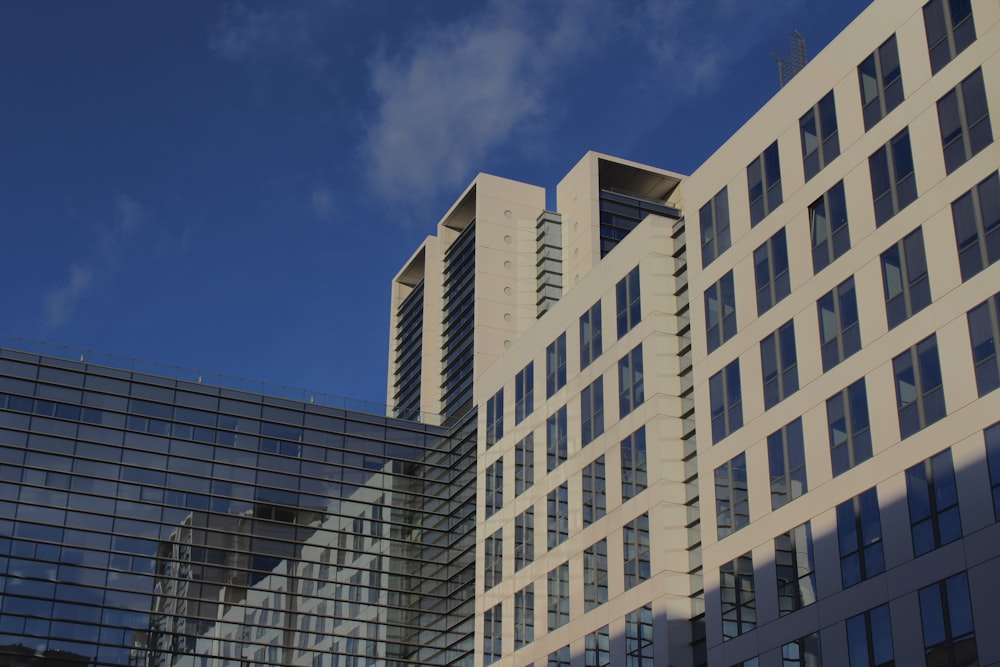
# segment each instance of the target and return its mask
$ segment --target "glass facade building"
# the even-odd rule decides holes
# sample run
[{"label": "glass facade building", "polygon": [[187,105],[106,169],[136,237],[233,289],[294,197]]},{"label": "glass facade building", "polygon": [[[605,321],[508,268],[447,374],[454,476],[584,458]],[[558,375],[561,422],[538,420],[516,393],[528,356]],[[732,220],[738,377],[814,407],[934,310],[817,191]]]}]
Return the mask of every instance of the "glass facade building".
[{"label": "glass facade building", "polygon": [[453,430],[51,357],[0,350],[0,665],[128,665],[147,667],[181,665],[471,665],[473,582],[474,475],[475,413]]}]

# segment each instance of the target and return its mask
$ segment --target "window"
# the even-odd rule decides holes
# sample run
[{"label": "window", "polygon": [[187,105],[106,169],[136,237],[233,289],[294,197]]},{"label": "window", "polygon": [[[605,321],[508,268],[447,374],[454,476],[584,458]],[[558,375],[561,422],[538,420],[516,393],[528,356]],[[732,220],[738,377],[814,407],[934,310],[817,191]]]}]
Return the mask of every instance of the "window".
[{"label": "window", "polygon": [[850,249],[850,239],[844,186],[842,181],[841,180],[808,208],[812,246],[812,257],[814,273],[818,273]]},{"label": "window", "polygon": [[534,511],[532,506],[515,517],[515,544],[514,551],[515,573],[533,561],[534,555]]},{"label": "window", "polygon": [[723,641],[737,637],[756,628],[756,610],[753,563],[751,552],[746,553],[720,567],[720,592],[722,611]]},{"label": "window", "polygon": [[806,493],[808,489],[807,484],[802,423],[801,416],[767,437],[769,461],[772,509],[775,510]]},{"label": "window", "polygon": [[619,361],[618,367],[619,387],[619,418],[624,417],[644,402],[642,346],[640,343]]},{"label": "window", "polygon": [[503,470],[502,457],[487,467],[485,482],[485,516],[488,518],[497,511],[501,509],[503,505]]},{"label": "window", "polygon": [[607,540],[603,539],[584,550],[584,611],[588,612],[607,601],[608,597],[608,575]]},{"label": "window", "polygon": [[706,267],[716,258],[731,246],[728,197],[727,187],[725,187],[699,210],[699,219],[701,235],[701,246],[702,268]]},{"label": "window", "polygon": [[751,225],[755,225],[759,222],[782,203],[781,179],[777,141],[775,141],[759,156],[747,166],[747,180],[748,184]]},{"label": "window", "polygon": [[859,495],[837,506],[837,524],[842,581],[842,585],[845,589],[884,571],[884,564],[879,507],[876,488],[872,487]]},{"label": "window", "polygon": [[502,605],[499,603],[493,607],[488,609],[484,613],[484,665],[489,665],[499,660],[502,656]]},{"label": "window", "polygon": [[969,311],[967,315],[978,393],[980,397],[1000,387],[1000,358],[997,347],[1000,336],[1000,292]]},{"label": "window", "polygon": [[858,73],[865,129],[867,131],[894,109],[904,100],[904,94],[896,38],[895,33],[858,66]]},{"label": "window", "polygon": [[620,442],[622,483],[622,502],[625,502],[647,488],[648,481],[645,427],[643,426]]},{"label": "window", "polygon": [[936,73],[970,45],[976,38],[976,34],[970,0],[932,0],[923,7],[924,21],[932,73]]},{"label": "window", "polygon": [[566,344],[566,336],[564,332],[546,347],[546,397],[550,398],[561,388],[566,384],[566,365],[567,361]]},{"label": "window", "polygon": [[981,69],[977,69],[957,86],[937,102],[938,116],[946,170],[949,174],[991,144],[993,139],[985,88]]},{"label": "window", "polygon": [[546,447],[547,469],[549,473],[566,460],[568,455],[567,448],[568,437],[567,430],[567,408],[563,406],[547,419],[547,434]]},{"label": "window", "polygon": [[932,335],[893,359],[900,433],[900,437],[904,439],[946,416],[946,407],[936,340],[936,333]]},{"label": "window", "polygon": [[858,351],[861,346],[861,340],[853,275],[819,299],[817,305],[820,332],[821,352],[824,373]]},{"label": "window", "polygon": [[790,320],[760,342],[760,348],[765,409],[769,409],[788,396],[797,391],[799,387],[794,328],[794,323]]},{"label": "window", "polygon": [[741,385],[739,367],[739,359],[736,359],[710,378],[709,387],[711,411],[713,445],[743,426],[741,394]]},{"label": "window", "polygon": [[485,550],[484,558],[485,562],[484,583],[484,590],[488,590],[502,581],[502,564],[503,560],[502,547],[502,528],[493,534],[487,537],[484,544]]},{"label": "window", "polygon": [[812,633],[782,646],[782,667],[822,667],[822,663],[819,633]]},{"label": "window", "polygon": [[891,632],[889,606],[885,604],[849,618],[846,622],[848,645],[849,667],[894,667],[895,663]]},{"label": "window", "polygon": [[962,277],[963,281],[968,280],[988,266],[1000,259],[1000,174],[995,172],[952,203],[952,212]]},{"label": "window", "polygon": [[533,441],[533,433],[530,433],[515,445],[515,498],[533,485],[534,452]]},{"label": "window", "polygon": [[581,445],[585,446],[604,432],[603,405],[603,377],[599,376],[588,386],[581,391]]},{"label": "window", "polygon": [[585,644],[585,667],[608,667],[611,665],[610,656],[610,640],[609,627],[605,625],[586,635]]},{"label": "window", "polygon": [[601,326],[601,302],[597,301],[580,319],[580,366],[581,370],[585,368],[602,353]]},{"label": "window", "polygon": [[706,337],[709,354],[737,333],[737,328],[733,272],[731,269],[716,283],[711,286],[705,293]]},{"label": "window", "polygon": [[551,570],[548,574],[548,630],[552,631],[560,627],[569,621],[570,611],[569,588],[569,568],[568,563],[564,563]]},{"label": "window", "polygon": [[583,468],[582,475],[582,491],[583,527],[588,526],[604,516],[606,511],[606,481],[605,460],[603,455]]},{"label": "window", "polygon": [[647,604],[631,612],[626,615],[626,667],[654,667],[654,661],[652,609],[651,604]]},{"label": "window", "polygon": [[533,362],[531,362],[521,371],[516,374],[515,379],[515,424],[519,424],[527,416],[533,411],[533,389],[534,385],[533,372]]},{"label": "window", "polygon": [[908,132],[908,127],[904,129],[869,157],[870,178],[873,196],[876,226],[880,226],[902,210],[917,198],[917,190],[911,148]]},{"label": "window", "polygon": [[548,549],[552,549],[566,540],[568,536],[569,513],[568,506],[568,484],[565,482],[550,492],[547,497],[548,517]]},{"label": "window", "polygon": [[967,574],[963,572],[919,590],[919,597],[926,664],[930,667],[961,667],[979,664]]},{"label": "window", "polygon": [[567,645],[548,655],[547,667],[570,667],[571,663],[571,658],[570,647]]},{"label": "window", "polygon": [[640,285],[639,268],[638,265],[616,284],[616,303],[617,329],[618,339],[623,336],[640,322],[641,318]]},{"label": "window", "polygon": [[815,602],[817,598],[816,591],[816,579],[813,554],[813,546],[810,523],[808,521],[779,536],[774,539],[779,615],[783,616]]},{"label": "window", "polygon": [[995,519],[1000,522],[1000,421],[984,430],[984,436],[987,455],[987,459],[992,491]]},{"label": "window", "polygon": [[486,413],[486,446],[488,447],[499,441],[503,436],[503,389],[501,388],[495,395],[487,400]]},{"label": "window", "polygon": [[715,470],[715,487],[718,539],[721,539],[749,525],[749,512],[746,463],[745,453],[741,453]]},{"label": "window", "polygon": [[826,407],[833,476],[837,476],[872,457],[872,444],[865,378],[861,378],[826,401]]},{"label": "window", "polygon": [[839,155],[840,149],[834,94],[832,90],[800,119],[800,132],[805,178],[806,182]]},{"label": "window", "polygon": [[888,326],[890,330],[927,306],[931,303],[931,294],[922,231],[919,227],[881,254],[881,261]]},{"label": "window", "polygon": [[624,571],[625,591],[650,578],[649,513],[644,513],[625,525],[623,529],[624,564]]},{"label": "window", "polygon": [[948,449],[906,470],[908,501],[914,557],[922,555],[962,537],[961,521],[951,451]]},{"label": "window", "polygon": [[534,584],[530,584],[515,593],[514,604],[514,647],[515,651],[534,641]]},{"label": "window", "polygon": [[786,235],[783,227],[767,241],[754,251],[754,259],[758,317],[764,313],[790,293],[790,282]]}]

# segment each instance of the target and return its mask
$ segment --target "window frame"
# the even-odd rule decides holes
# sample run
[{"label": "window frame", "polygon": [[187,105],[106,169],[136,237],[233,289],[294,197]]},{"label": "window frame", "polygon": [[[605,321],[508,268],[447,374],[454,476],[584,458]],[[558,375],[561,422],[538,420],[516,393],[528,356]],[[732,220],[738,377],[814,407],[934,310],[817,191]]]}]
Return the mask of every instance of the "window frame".
[{"label": "window frame", "polygon": [[796,611],[817,601],[814,549],[810,522],[807,521],[774,538],[775,562],[779,617]]},{"label": "window frame", "polygon": [[568,482],[563,482],[548,493],[546,501],[547,511],[547,549],[551,550],[568,540],[569,532],[569,499]]},{"label": "window frame", "polygon": [[[817,300],[817,311],[820,335],[821,356],[824,373],[841,363],[861,349],[860,321],[853,274]],[[824,321],[824,312],[831,313],[828,323]]]},{"label": "window frame", "polygon": [[640,343],[619,360],[618,365],[619,399],[619,419],[623,418],[644,403],[644,375],[643,366],[642,343]]},{"label": "window frame", "polygon": [[649,523],[649,512],[644,512],[623,526],[623,569],[624,587],[626,591],[649,579],[651,575],[651,557]]},{"label": "window frame", "polygon": [[588,612],[607,602],[609,598],[608,593],[608,586],[609,578],[608,567],[607,538],[603,538],[584,550],[583,561],[584,613]]},{"label": "window frame", "polygon": [[757,313],[759,317],[785,298],[791,293],[790,280],[790,269],[785,228],[783,227],[774,234],[766,241],[754,250],[753,255],[756,295]]},{"label": "window frame", "polygon": [[1000,387],[1000,335],[1000,291],[966,312],[978,396],[983,397]]},{"label": "window frame", "polygon": [[911,528],[911,536],[914,558],[918,557],[962,538],[961,513],[951,449],[949,448],[906,469],[907,505]]},{"label": "window frame", "polygon": [[847,636],[847,645],[849,661],[849,667],[890,667],[895,665],[894,648],[892,640],[891,617],[889,605],[887,602],[849,618],[845,621]]},{"label": "window frame", "polygon": [[918,193],[913,156],[908,127],[904,128],[868,157],[869,171],[876,227],[881,226],[917,200]]},{"label": "window frame", "polygon": [[648,466],[646,452],[646,441],[645,424],[620,442],[620,459],[622,483],[622,503],[626,502],[636,496],[648,487]]},{"label": "window frame", "polygon": [[515,376],[515,425],[519,424],[529,415],[534,411],[534,375],[533,370],[534,362],[531,361],[520,371]]},{"label": "window frame", "polygon": [[701,259],[703,270],[731,246],[731,237],[728,194],[728,185],[724,187],[699,209],[699,223],[701,235]]},{"label": "window frame", "polygon": [[[843,180],[839,181],[808,207],[809,230],[812,249],[813,273],[817,274],[835,261],[850,249],[851,245],[845,190]],[[816,215],[819,211],[823,211],[823,216]],[[834,223],[835,219],[840,221]]]},{"label": "window frame", "polygon": [[581,486],[582,492],[581,502],[583,522],[585,528],[605,516],[607,509],[607,487],[605,457],[601,455],[585,466],[581,472],[582,482]]},{"label": "window frame", "polygon": [[526,436],[516,443],[515,447],[514,496],[516,497],[533,486],[534,482],[534,432],[529,432]]},{"label": "window frame", "polygon": [[[954,13],[954,0],[932,0],[923,6],[923,13],[925,32],[932,75],[938,72],[977,39],[971,3],[966,2],[969,12],[956,23]],[[930,20],[935,18],[939,23],[941,30],[941,35],[932,34],[932,24]],[[934,12],[938,12],[937,18],[930,15]]]},{"label": "window frame", "polygon": [[[971,601],[967,572],[963,571],[918,590],[918,597],[925,656],[933,653],[941,657],[942,648],[951,664],[956,664],[956,653],[964,659],[961,664],[978,664],[978,649],[975,637],[975,622]],[[931,631],[941,636],[939,641],[933,641],[934,636],[928,637],[928,625],[935,620],[932,615],[941,620],[941,628]],[[956,633],[956,617],[961,620],[968,619],[968,628],[957,628],[962,632]]]},{"label": "window frame", "polygon": [[[836,477],[873,457],[873,449],[865,378],[862,377],[827,399],[826,404],[828,435],[830,446],[832,475]],[[844,435],[838,436],[838,432]]]},{"label": "window frame", "polygon": [[569,565],[567,561],[549,571],[547,578],[548,605],[547,609],[548,631],[551,632],[567,624],[570,619],[570,598]]},{"label": "window frame", "polygon": [[[714,473],[717,539],[720,540],[750,525],[750,514],[746,460],[746,452],[742,452],[717,468]],[[721,517],[728,517],[728,521],[723,521]]]},{"label": "window frame", "polygon": [[746,167],[751,227],[755,226],[783,203],[781,179],[780,157],[778,149],[778,143],[776,139],[755,159]]},{"label": "window frame", "polygon": [[709,378],[709,394],[711,410],[710,414],[712,426],[713,445],[719,442],[741,428],[743,424],[742,407],[742,394],[739,358],[736,358]]},{"label": "window frame", "polygon": [[[991,144],[993,140],[987,97],[981,68],[978,68],[936,102],[946,174],[950,174]],[[977,116],[970,119],[970,107]],[[982,109],[974,108],[978,104]]]},{"label": "window frame", "polygon": [[485,510],[485,518],[488,518],[503,508],[503,458],[502,456],[486,467],[485,484],[484,504]]},{"label": "window frame", "polygon": [[[735,289],[733,270],[730,270],[704,292],[707,351],[710,354],[737,333],[737,327]],[[713,313],[713,304],[716,304],[715,308]]]},{"label": "window frame", "polygon": [[842,590],[885,572],[885,563],[879,501],[876,487],[872,487],[836,506],[838,550],[840,562],[841,580]]},{"label": "window frame", "polygon": [[551,472],[568,459],[568,428],[567,409],[565,404],[549,416],[546,422],[546,471]]},{"label": "window frame", "polygon": [[[922,227],[918,227],[880,254],[880,260],[887,321],[889,330],[891,330],[931,304],[932,298]],[[895,276],[891,275],[890,268],[895,269]]]},{"label": "window frame", "polygon": [[624,277],[616,285],[616,308],[617,338],[621,338],[641,322],[641,295],[639,266],[637,265]]},{"label": "window frame", "polygon": [[[935,332],[893,358],[892,365],[895,382],[900,438],[905,439],[944,418],[948,414]],[[909,416],[916,411],[916,422]],[[928,382],[937,382],[928,387]],[[911,374],[913,379],[906,383]]]},{"label": "window frame", "polygon": [[601,301],[599,300],[579,318],[580,348],[580,370],[582,371],[602,354],[602,333],[601,310]]},{"label": "window frame", "polygon": [[550,398],[566,384],[567,364],[566,332],[562,332],[546,349],[546,398]]},{"label": "window frame", "polygon": [[535,540],[534,513],[534,506],[530,506],[515,517],[514,532],[514,571],[517,572],[534,561],[534,544]]},{"label": "window frame", "polygon": [[756,629],[757,625],[755,586],[752,552],[748,552],[721,565],[719,570],[720,580],[720,594],[722,629],[722,638],[724,642]]},{"label": "window frame", "polygon": [[801,416],[767,436],[767,441],[772,511],[776,510],[804,495],[808,492],[807,472],[804,437]]},{"label": "window frame", "polygon": [[487,399],[486,410],[486,422],[485,439],[486,447],[488,448],[495,444],[503,438],[503,394],[504,390],[502,386],[493,396]]},{"label": "window frame", "polygon": [[789,320],[763,339],[759,343],[763,388],[763,393],[765,410],[770,409],[799,390],[799,385],[794,320]]},{"label": "window frame", "polygon": [[516,651],[534,641],[534,583],[532,582],[516,592],[514,599],[514,650]]},{"label": "window frame", "polygon": [[[800,137],[805,181],[807,182],[840,154],[839,137],[834,91],[832,89],[799,119]],[[815,145],[810,148],[808,136],[811,136]],[[812,132],[806,131],[811,127]]]},{"label": "window frame", "polygon": [[[967,281],[1000,259],[1000,206],[995,202],[1000,202],[1000,172],[995,171],[951,203],[952,216],[961,273],[963,282]],[[986,217],[991,214],[994,218],[987,229]]]},{"label": "window frame", "polygon": [[594,381],[583,389],[580,396],[581,406],[581,446],[587,445],[604,433],[604,403],[603,376],[598,376]]},{"label": "window frame", "polygon": [[[901,64],[895,32],[864,60],[857,67],[863,117],[866,133],[901,104],[905,97],[901,73]],[[866,85],[866,78],[871,81]]]}]

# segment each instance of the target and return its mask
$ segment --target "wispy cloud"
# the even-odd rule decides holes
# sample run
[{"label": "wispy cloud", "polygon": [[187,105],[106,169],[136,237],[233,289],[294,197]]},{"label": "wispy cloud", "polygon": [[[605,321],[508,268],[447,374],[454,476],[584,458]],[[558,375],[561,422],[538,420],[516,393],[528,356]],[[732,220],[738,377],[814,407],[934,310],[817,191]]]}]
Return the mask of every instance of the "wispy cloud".
[{"label": "wispy cloud", "polygon": [[147,222],[148,215],[142,204],[125,194],[118,194],[112,203],[112,212],[109,220],[98,233],[95,247],[91,249],[90,257],[87,261],[75,262],[69,266],[65,279],[49,288],[44,297],[44,319],[43,330],[47,333],[64,325],[69,321],[79,302],[85,298],[102,278],[110,274],[119,262],[129,238],[136,234]]},{"label": "wispy cloud", "polygon": [[93,270],[91,266],[71,265],[69,269],[69,274],[65,281],[50,288],[45,297],[45,330],[50,331],[66,323],[75,308],[77,303],[90,288],[93,282]]},{"label": "wispy cloud", "polygon": [[322,187],[314,190],[310,196],[310,203],[312,211],[316,218],[322,221],[330,220],[334,211],[333,193],[328,188]]},{"label": "wispy cloud", "polygon": [[547,88],[560,68],[588,44],[588,30],[602,5],[592,0],[564,0],[543,6],[520,2],[493,3],[483,12],[467,20],[419,34],[404,54],[379,54],[371,63],[371,83],[379,103],[374,122],[368,129],[364,149],[373,185],[385,192],[420,194],[439,187],[448,187],[465,178],[490,149],[507,139],[520,124],[544,114]]}]

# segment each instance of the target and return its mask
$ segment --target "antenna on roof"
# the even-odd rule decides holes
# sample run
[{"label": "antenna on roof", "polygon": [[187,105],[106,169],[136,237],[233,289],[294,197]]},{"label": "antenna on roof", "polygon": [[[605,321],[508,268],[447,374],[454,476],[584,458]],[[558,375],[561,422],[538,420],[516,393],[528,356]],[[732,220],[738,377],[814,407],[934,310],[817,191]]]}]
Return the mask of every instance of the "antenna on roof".
[{"label": "antenna on roof", "polygon": [[790,80],[804,68],[808,61],[805,37],[796,30],[788,37],[789,49],[789,55],[785,58],[781,58],[772,52],[771,56],[778,65],[779,71],[779,81],[780,87],[784,87]]}]

